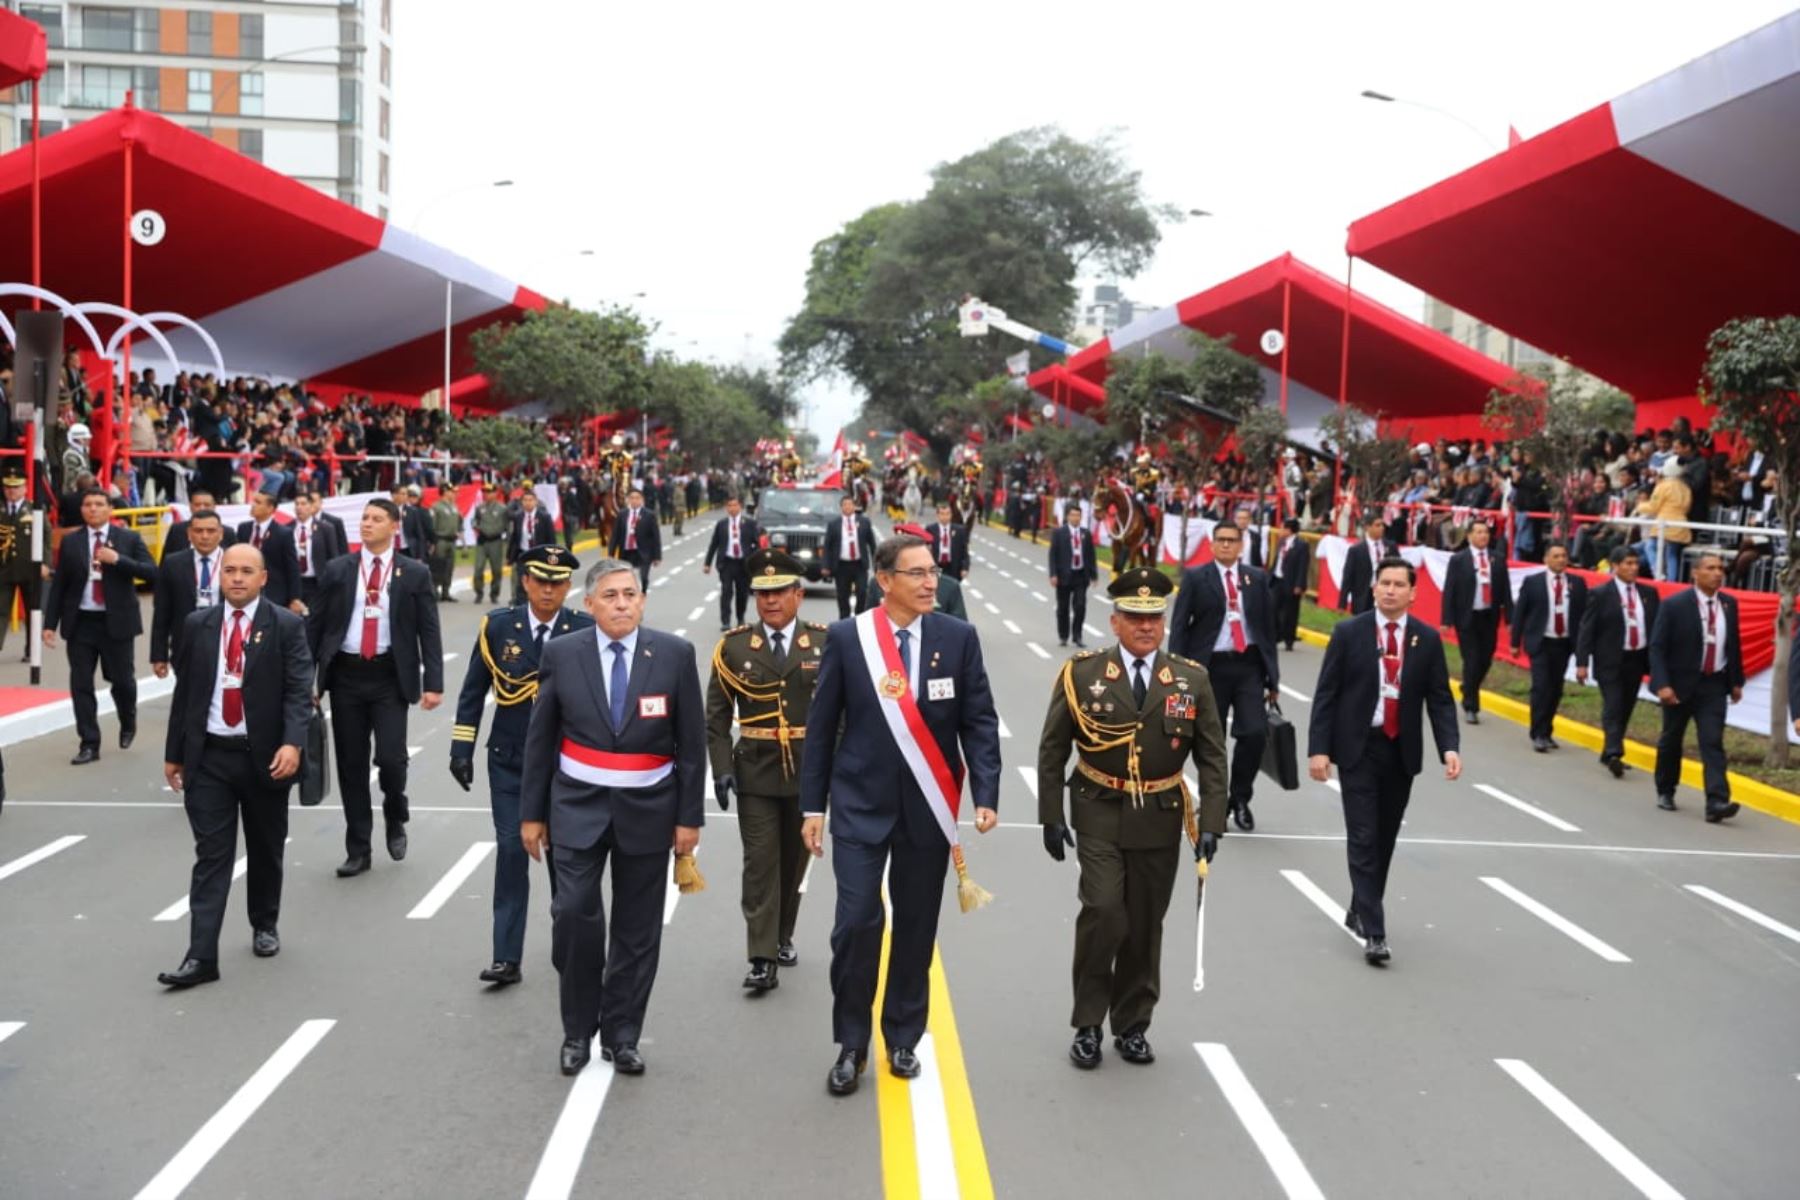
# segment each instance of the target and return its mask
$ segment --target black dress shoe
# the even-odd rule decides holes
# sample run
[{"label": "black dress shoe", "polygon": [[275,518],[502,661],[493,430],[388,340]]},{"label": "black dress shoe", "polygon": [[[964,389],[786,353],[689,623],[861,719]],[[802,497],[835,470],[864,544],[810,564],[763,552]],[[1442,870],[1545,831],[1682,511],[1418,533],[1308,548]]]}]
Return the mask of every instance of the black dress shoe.
[{"label": "black dress shoe", "polygon": [[70,760],[72,765],[84,765],[100,760],[100,754],[97,746],[84,745],[79,748],[77,755]]},{"label": "black dress shoe", "polygon": [[1546,737],[1545,740],[1547,747],[1552,750],[1561,749],[1560,744],[1551,737]]},{"label": "black dress shoe", "polygon": [[371,870],[371,859],[369,855],[365,855],[348,857],[336,870],[337,876],[341,878],[353,877]]},{"label": "black dress shoe", "polygon": [[121,727],[119,734],[119,749],[126,750],[130,748],[135,738],[135,727]]},{"label": "black dress shoe", "polygon": [[572,1076],[578,1074],[590,1061],[590,1039],[586,1038],[565,1039],[560,1049],[560,1071],[563,1076]]},{"label": "black dress shoe", "polygon": [[1466,722],[1471,725],[1477,725],[1481,724],[1479,711],[1465,710]]},{"label": "black dress shoe", "polygon": [[773,960],[757,958],[751,960],[751,969],[743,981],[743,987],[757,994],[773,990],[779,986],[777,965]]},{"label": "black dress shoe", "polygon": [[1673,794],[1660,794],[1658,798],[1657,807],[1662,810],[1667,811],[1676,811],[1676,807],[1675,799]]},{"label": "black dress shoe", "polygon": [[1255,821],[1248,802],[1231,805],[1231,813],[1233,821],[1241,831],[1247,832],[1255,830]]},{"label": "black dress shoe", "polygon": [[1059,640],[1059,647],[1066,647],[1068,644],[1068,640],[1064,638]]},{"label": "black dress shoe", "polygon": [[1074,640],[1074,646],[1079,649],[1086,649],[1086,643],[1081,639],[1078,638]]},{"label": "black dress shoe", "polygon": [[1532,738],[1532,746],[1535,752],[1540,753],[1546,753],[1552,748],[1547,738]]},{"label": "black dress shoe", "polygon": [[1706,823],[1717,823],[1735,816],[1739,813],[1741,807],[1738,802],[1730,801],[1723,805],[1717,806],[1708,806],[1705,816]]},{"label": "black dress shoe", "polygon": [[386,847],[391,859],[396,862],[405,860],[408,847],[408,841],[403,824],[388,824],[386,831]]},{"label": "black dress shoe", "polygon": [[780,944],[777,954],[777,963],[783,967],[792,967],[798,964],[798,953],[792,941],[785,941]]},{"label": "black dress shoe", "polygon": [[189,958],[183,961],[175,971],[159,973],[157,979],[160,984],[173,989],[183,989],[210,982],[217,981],[220,977],[216,963]]},{"label": "black dress shoe", "polygon": [[841,1096],[852,1094],[858,1089],[860,1076],[866,1068],[867,1054],[866,1049],[843,1048],[828,1075],[827,1086],[831,1094]]},{"label": "black dress shoe", "polygon": [[621,1044],[610,1048],[603,1049],[602,1056],[605,1061],[611,1062],[618,1073],[628,1075],[641,1075],[645,1073],[646,1064],[635,1044]]},{"label": "black dress shoe", "polygon": [[909,1079],[916,1078],[920,1073],[921,1065],[913,1048],[909,1046],[896,1046],[889,1049],[889,1062],[891,1073],[898,1078]]},{"label": "black dress shoe", "polygon": [[1367,938],[1365,945],[1365,959],[1369,964],[1378,966],[1383,965],[1391,958],[1391,953],[1384,937],[1372,936]]},{"label": "black dress shoe", "polygon": [[1155,1061],[1155,1055],[1143,1032],[1137,1029],[1115,1037],[1114,1044],[1124,1061],[1139,1065],[1147,1065]]},{"label": "black dress shoe", "polygon": [[516,984],[523,981],[519,963],[500,961],[496,961],[487,968],[482,970],[478,977],[482,982],[502,986]]},{"label": "black dress shoe", "polygon": [[1099,1026],[1087,1026],[1078,1028],[1069,1050],[1069,1056],[1074,1065],[1081,1069],[1091,1070],[1099,1066],[1103,1059],[1101,1039],[1102,1032]]},{"label": "black dress shoe", "polygon": [[268,958],[277,955],[280,950],[280,942],[277,930],[272,928],[257,929],[253,935],[253,953],[258,957]]},{"label": "black dress shoe", "polygon": [[1344,920],[1345,927],[1358,937],[1364,937],[1363,928],[1360,916],[1351,908],[1346,913]]},{"label": "black dress shoe", "polygon": [[1622,778],[1626,770],[1626,766],[1620,756],[1606,756],[1602,760],[1615,779]]}]

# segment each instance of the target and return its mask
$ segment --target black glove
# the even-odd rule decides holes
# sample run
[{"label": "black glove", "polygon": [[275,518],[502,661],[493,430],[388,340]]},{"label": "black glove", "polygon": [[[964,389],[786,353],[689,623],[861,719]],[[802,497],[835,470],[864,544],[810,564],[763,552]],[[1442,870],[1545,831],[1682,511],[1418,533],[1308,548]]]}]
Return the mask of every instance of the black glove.
[{"label": "black glove", "polygon": [[1200,841],[1196,851],[1196,859],[1210,863],[1216,854],[1219,844],[1219,834],[1204,832],[1200,834]]},{"label": "black glove", "polygon": [[1075,843],[1066,824],[1059,822],[1045,825],[1042,831],[1045,850],[1053,859],[1059,862],[1065,861],[1065,847],[1073,847]]},{"label": "black glove", "polygon": [[715,795],[721,811],[729,811],[730,805],[730,798],[736,787],[735,780],[732,776],[715,777],[714,786]]},{"label": "black glove", "polygon": [[450,773],[465,792],[470,791],[474,776],[474,766],[472,758],[453,757],[450,762]]}]

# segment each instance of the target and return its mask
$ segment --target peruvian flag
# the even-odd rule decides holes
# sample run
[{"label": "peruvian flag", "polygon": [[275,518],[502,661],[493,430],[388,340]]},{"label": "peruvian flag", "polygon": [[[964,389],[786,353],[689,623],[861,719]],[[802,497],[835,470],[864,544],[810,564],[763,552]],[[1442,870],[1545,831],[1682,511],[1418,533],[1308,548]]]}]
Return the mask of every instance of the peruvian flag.
[{"label": "peruvian flag", "polygon": [[842,465],[846,448],[844,437],[840,428],[835,441],[830,460],[830,469],[820,479],[817,486],[825,488],[842,487]]}]

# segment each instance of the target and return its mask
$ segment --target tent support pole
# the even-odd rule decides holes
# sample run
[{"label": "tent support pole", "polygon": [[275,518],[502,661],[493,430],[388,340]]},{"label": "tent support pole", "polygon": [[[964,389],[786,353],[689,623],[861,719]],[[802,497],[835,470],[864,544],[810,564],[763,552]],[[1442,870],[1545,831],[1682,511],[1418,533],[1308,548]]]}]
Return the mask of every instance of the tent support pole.
[{"label": "tent support pole", "polygon": [[443,405],[446,418],[453,417],[450,400],[451,376],[453,280],[446,278],[445,285]]},{"label": "tent support pole", "polygon": [[[1338,408],[1340,419],[1340,429],[1344,428],[1342,422],[1346,419],[1348,374],[1350,347],[1353,257],[1347,256],[1344,291],[1340,357],[1340,377],[1338,393]],[[1341,503],[1343,487],[1343,449],[1340,444],[1334,457],[1334,502]]]},{"label": "tent support pole", "polygon": [[1283,344],[1281,354],[1279,408],[1284,421],[1288,410],[1288,388],[1291,294],[1291,279],[1284,279],[1282,301],[1282,332]]},{"label": "tent support pole", "polygon": [[[122,244],[122,308],[133,312],[133,255],[132,251],[133,173],[132,137],[128,134],[122,143],[123,165],[123,210],[121,222]],[[121,340],[122,358],[121,405],[118,425],[114,432],[114,445],[117,459],[130,467],[130,434],[133,393],[131,383],[131,338],[128,334]],[[127,92],[126,109],[133,106],[133,95]],[[103,478],[98,481],[101,487],[106,487],[110,480]]]}]

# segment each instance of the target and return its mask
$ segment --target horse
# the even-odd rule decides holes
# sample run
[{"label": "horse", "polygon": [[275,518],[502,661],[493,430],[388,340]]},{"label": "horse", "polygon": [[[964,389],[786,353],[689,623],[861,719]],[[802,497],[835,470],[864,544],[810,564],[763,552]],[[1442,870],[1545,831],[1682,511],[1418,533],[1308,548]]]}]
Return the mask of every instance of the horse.
[{"label": "horse", "polygon": [[1114,571],[1121,572],[1137,565],[1154,567],[1157,543],[1150,535],[1148,512],[1127,487],[1118,481],[1109,479],[1101,482],[1094,492],[1095,513],[1107,523],[1114,552]]},{"label": "horse", "polygon": [[954,483],[948,493],[946,502],[951,509],[953,520],[971,531],[981,513],[981,500],[979,486],[975,481],[965,477]]}]

